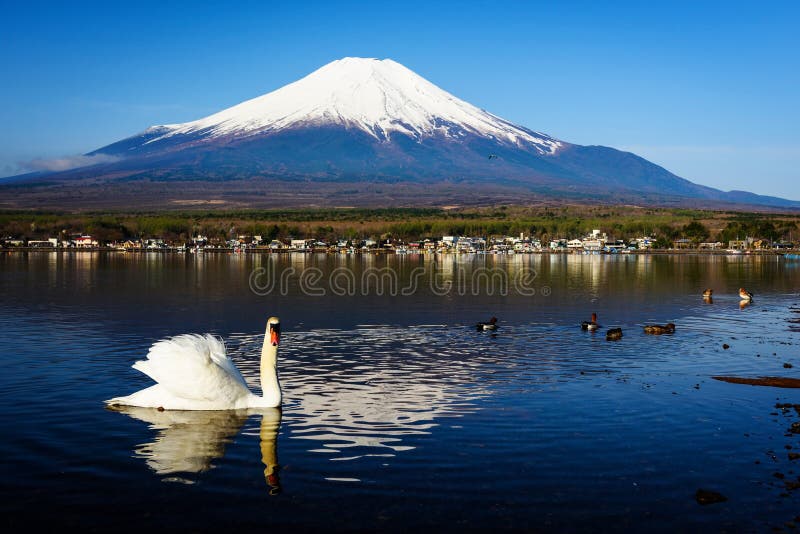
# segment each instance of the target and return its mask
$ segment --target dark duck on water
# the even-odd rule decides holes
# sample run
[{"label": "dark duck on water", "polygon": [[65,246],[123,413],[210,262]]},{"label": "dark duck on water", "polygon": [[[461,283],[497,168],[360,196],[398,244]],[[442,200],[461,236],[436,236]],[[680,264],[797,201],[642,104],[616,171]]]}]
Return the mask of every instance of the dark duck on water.
[{"label": "dark duck on water", "polygon": [[668,323],[665,325],[648,325],[644,326],[644,332],[648,334],[660,335],[663,334],[670,334],[675,332],[675,327],[674,323]]},{"label": "dark duck on water", "polygon": [[593,331],[599,328],[599,324],[597,322],[597,314],[592,312],[591,321],[583,321],[581,324],[581,329],[586,330]]},{"label": "dark duck on water", "polygon": [[620,328],[612,328],[607,331],[606,336],[606,340],[611,341],[616,341],[620,340],[623,336],[622,329]]},{"label": "dark duck on water", "polygon": [[491,331],[497,329],[497,317],[492,317],[489,321],[477,323],[476,328],[479,331]]}]

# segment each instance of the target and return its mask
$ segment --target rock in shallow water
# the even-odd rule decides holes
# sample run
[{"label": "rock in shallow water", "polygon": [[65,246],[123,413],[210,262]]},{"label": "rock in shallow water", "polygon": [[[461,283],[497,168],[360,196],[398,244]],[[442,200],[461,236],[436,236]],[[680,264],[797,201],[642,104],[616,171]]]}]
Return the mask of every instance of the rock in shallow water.
[{"label": "rock in shallow water", "polygon": [[718,492],[701,488],[696,491],[695,497],[698,504],[705,505],[713,504],[728,501],[727,497]]},{"label": "rock in shallow water", "polygon": [[743,384],[758,386],[766,386],[786,388],[800,388],[800,379],[785,377],[772,377],[766,376],[755,378],[724,376],[712,376],[713,379],[730,383]]}]

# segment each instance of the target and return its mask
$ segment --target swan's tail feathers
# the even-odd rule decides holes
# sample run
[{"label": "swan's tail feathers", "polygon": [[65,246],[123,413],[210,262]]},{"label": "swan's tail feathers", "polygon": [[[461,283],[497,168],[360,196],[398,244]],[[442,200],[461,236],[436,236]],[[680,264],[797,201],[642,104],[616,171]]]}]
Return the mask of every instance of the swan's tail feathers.
[{"label": "swan's tail feathers", "polygon": [[164,391],[161,385],[157,384],[147,388],[136,392],[130,395],[122,397],[116,397],[105,401],[106,405],[110,407],[119,409],[119,407],[130,406],[157,408],[163,404]]},{"label": "swan's tail feathers", "polygon": [[133,367],[150,377],[173,395],[180,398],[207,401],[217,399],[223,390],[232,393],[231,387],[236,390],[243,388],[239,393],[249,392],[246,383],[238,370],[228,357],[223,342],[211,334],[183,334],[154,343],[148,352],[147,359],[136,362]]},{"label": "swan's tail feathers", "polygon": [[222,339],[209,334],[205,334],[206,341],[209,353],[209,356],[214,363],[223,369],[233,377],[246,386],[246,382],[238,369],[230,358],[228,357],[226,348]]}]

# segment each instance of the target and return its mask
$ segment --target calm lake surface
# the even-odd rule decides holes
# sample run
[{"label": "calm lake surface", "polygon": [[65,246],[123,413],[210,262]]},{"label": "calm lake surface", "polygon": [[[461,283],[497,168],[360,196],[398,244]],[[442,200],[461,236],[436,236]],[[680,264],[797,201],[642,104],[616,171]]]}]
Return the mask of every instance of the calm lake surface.
[{"label": "calm lake surface", "polygon": [[[777,257],[608,255],[426,256],[164,254],[0,252],[1,403],[2,523],[12,533],[40,526],[89,531],[207,531],[211,530],[392,531],[566,530],[571,531],[765,531],[795,521],[800,511],[800,460],[789,460],[789,452],[800,452],[800,434],[788,432],[798,413],[775,404],[800,403],[800,390],[731,384],[713,380],[712,375],[800,377],[800,262]],[[176,334],[210,332],[220,336],[253,390],[258,390],[259,356],[267,317],[280,316],[283,330],[278,366],[284,397],[283,412],[168,412],[106,409],[103,400],[152,385],[151,379],[131,368],[156,340]],[[726,502],[702,506],[694,498],[700,487],[724,494]],[[676,323],[674,335],[645,336],[644,323]],[[595,311],[602,328],[596,333],[583,332],[578,325]],[[499,318],[496,334],[475,331],[475,322]],[[741,308],[737,288],[744,286],[756,296],[751,304]],[[618,342],[605,341],[609,327],[622,327],[625,336]],[[703,302],[701,292],[713,287],[713,303]]]}]

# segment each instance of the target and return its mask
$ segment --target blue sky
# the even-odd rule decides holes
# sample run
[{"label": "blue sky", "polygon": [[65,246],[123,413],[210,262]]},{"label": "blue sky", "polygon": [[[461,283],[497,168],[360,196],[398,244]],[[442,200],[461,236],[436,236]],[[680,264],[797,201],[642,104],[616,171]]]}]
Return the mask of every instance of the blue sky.
[{"label": "blue sky", "polygon": [[0,31],[0,176],[14,174],[32,160],[76,156],[138,132],[151,125],[193,120],[280,87],[333,60],[346,56],[393,58],[458,97],[519,124],[578,144],[598,144],[633,151],[687,179],[724,190],[739,189],[800,200],[800,2],[665,2],[659,6],[644,2],[446,2],[147,2],[1,2]]}]

